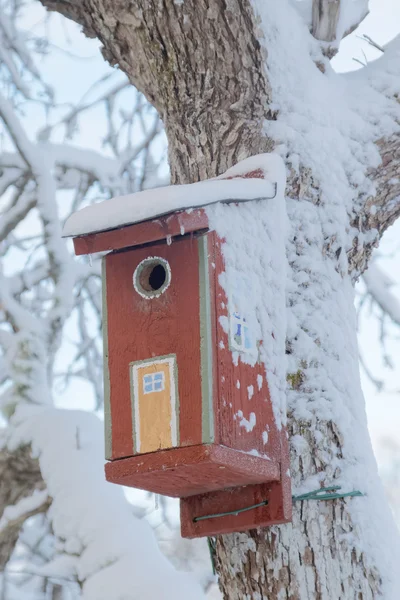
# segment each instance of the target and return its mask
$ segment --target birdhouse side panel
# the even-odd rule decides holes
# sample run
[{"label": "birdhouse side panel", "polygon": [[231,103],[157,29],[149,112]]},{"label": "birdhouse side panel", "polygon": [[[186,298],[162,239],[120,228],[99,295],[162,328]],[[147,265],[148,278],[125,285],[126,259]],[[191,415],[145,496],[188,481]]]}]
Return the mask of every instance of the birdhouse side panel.
[{"label": "birdhouse side panel", "polygon": [[216,266],[216,319],[218,367],[217,380],[218,391],[216,396],[218,404],[216,411],[220,416],[219,429],[219,440],[221,444],[246,452],[278,461],[281,453],[279,432],[276,426],[267,380],[268,372],[259,357],[259,348],[263,340],[258,340],[250,329],[245,314],[238,313],[234,303],[234,289],[229,299],[222,285],[224,278],[224,263],[221,248],[221,240],[216,238],[215,262]]},{"label": "birdhouse side panel", "polygon": [[[109,379],[110,383],[110,413],[108,429],[111,430],[112,444],[111,460],[168,447],[202,444],[205,419],[203,408],[204,380],[205,341],[201,336],[201,322],[208,318],[201,305],[205,303],[205,296],[200,302],[200,287],[208,286],[207,273],[201,275],[204,266],[198,238],[186,237],[170,244],[161,243],[110,254],[106,258],[106,283]],[[158,294],[146,289],[153,258],[167,270],[168,285]],[[170,367],[160,367],[160,361],[174,356],[173,376],[170,375]],[[171,386],[174,386],[174,400],[171,400]],[[136,280],[138,269],[142,276]],[[171,432],[176,427],[175,439]]]}]

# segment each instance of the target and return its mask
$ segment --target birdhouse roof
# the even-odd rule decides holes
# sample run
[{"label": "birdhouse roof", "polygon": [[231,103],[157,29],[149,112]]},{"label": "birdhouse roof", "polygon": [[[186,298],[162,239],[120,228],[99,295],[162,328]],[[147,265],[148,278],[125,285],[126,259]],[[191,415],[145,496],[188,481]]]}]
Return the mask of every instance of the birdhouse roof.
[{"label": "birdhouse roof", "polygon": [[67,220],[64,226],[63,237],[74,237],[103,232],[154,219],[174,212],[188,210],[205,206],[219,202],[243,202],[251,200],[273,198],[276,194],[276,183],[265,178],[263,155],[259,155],[242,161],[230,169],[220,177],[188,185],[175,185],[151,189],[106,200],[86,207],[72,214]]},{"label": "birdhouse roof", "polygon": [[142,222],[175,212],[209,205],[218,202],[240,202],[258,199],[272,198],[275,194],[275,186],[270,182],[260,179],[232,179],[228,180],[212,180],[186,185],[179,185],[156,188],[110,199],[86,207],[72,214],[66,222],[63,231],[63,237],[73,237],[110,230]]},{"label": "birdhouse roof", "polygon": [[177,185],[147,190],[134,194],[118,197],[89,206],[71,215],[65,224],[63,233],[64,237],[72,237],[76,255],[90,254],[100,252],[117,251],[163,240],[170,240],[189,234],[209,229],[208,211],[203,208],[216,203],[239,203],[254,200],[271,200],[275,198],[284,198],[286,175],[284,163],[277,153],[255,155],[240,162],[217,178],[189,185]]}]

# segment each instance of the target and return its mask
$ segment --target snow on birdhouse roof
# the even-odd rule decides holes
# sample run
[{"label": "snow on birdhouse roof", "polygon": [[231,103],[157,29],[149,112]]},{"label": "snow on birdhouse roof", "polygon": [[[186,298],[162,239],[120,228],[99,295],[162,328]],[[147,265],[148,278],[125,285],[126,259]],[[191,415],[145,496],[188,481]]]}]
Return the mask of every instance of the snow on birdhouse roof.
[{"label": "snow on birdhouse roof", "polygon": [[146,190],[132,194],[112,198],[84,208],[72,214],[67,220],[64,226],[63,237],[73,237],[110,230],[156,218],[177,211],[201,207],[220,202],[243,202],[251,200],[274,198],[277,191],[277,183],[271,164],[271,154],[262,154],[243,160],[219,177],[193,184],[168,186]]}]

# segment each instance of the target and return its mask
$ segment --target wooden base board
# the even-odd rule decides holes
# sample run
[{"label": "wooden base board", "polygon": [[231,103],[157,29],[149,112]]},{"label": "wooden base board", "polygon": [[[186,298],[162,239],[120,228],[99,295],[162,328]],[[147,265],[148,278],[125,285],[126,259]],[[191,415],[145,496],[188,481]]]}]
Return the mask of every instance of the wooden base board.
[{"label": "wooden base board", "polygon": [[[228,533],[245,531],[257,528],[290,522],[292,517],[292,504],[290,478],[284,477],[282,481],[245,486],[193,496],[181,499],[180,503],[181,511],[181,535],[185,538],[191,538],[216,535]],[[265,502],[269,502],[265,505],[232,515],[221,516],[195,521],[196,517],[225,513],[243,509]]]},{"label": "wooden base board", "polygon": [[141,489],[168,496],[182,498],[206,493],[244,485],[269,482],[279,482],[281,470],[279,463],[267,459],[215,444],[208,444],[176,448],[138,455],[108,462],[105,467],[106,479],[111,482]]}]

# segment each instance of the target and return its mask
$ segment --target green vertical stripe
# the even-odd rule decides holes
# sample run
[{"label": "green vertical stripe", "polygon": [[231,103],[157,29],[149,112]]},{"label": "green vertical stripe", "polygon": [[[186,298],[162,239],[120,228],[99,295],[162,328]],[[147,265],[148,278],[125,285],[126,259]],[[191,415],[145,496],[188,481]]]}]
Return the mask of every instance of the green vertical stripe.
[{"label": "green vertical stripe", "polygon": [[112,424],[111,417],[110,394],[110,383],[108,357],[108,323],[107,300],[106,262],[106,255],[102,259],[102,321],[103,343],[103,366],[104,388],[104,421],[105,443],[105,458],[109,460],[112,456]]},{"label": "green vertical stripe", "polygon": [[203,443],[210,443],[214,441],[214,426],[213,409],[212,386],[213,382],[212,375],[212,356],[211,313],[210,288],[208,253],[208,236],[204,235],[198,238],[199,262],[199,284],[200,306],[200,334],[201,356],[201,375],[202,397],[202,439]]}]

